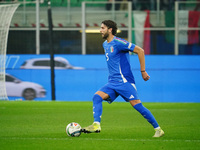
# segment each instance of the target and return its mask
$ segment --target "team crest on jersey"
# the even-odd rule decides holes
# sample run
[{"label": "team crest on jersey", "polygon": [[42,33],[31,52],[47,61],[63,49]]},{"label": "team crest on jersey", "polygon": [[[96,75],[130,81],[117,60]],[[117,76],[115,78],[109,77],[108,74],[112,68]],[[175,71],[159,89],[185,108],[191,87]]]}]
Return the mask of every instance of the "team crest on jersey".
[{"label": "team crest on jersey", "polygon": [[111,53],[114,52],[114,49],[112,45],[110,48],[110,51]]}]

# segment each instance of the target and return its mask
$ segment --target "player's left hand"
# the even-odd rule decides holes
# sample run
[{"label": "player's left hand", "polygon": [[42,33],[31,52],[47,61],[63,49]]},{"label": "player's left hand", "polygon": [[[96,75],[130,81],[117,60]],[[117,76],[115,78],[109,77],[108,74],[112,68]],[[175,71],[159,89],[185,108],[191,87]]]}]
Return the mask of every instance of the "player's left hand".
[{"label": "player's left hand", "polygon": [[150,79],[150,77],[146,71],[142,72],[141,71],[143,79],[146,81]]}]

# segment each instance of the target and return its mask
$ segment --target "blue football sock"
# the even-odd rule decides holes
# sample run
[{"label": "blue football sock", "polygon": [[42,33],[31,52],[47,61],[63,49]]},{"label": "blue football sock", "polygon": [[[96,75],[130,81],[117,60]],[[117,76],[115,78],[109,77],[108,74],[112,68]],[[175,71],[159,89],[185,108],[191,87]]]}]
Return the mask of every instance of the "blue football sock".
[{"label": "blue football sock", "polygon": [[148,122],[155,128],[159,127],[159,126],[156,120],[151,112],[146,108],[141,104],[143,103],[139,103],[134,106],[133,107],[146,119],[147,119]]},{"label": "blue football sock", "polygon": [[97,94],[96,93],[93,97],[93,112],[94,122],[100,122],[101,121],[102,109],[102,103],[103,99]]}]

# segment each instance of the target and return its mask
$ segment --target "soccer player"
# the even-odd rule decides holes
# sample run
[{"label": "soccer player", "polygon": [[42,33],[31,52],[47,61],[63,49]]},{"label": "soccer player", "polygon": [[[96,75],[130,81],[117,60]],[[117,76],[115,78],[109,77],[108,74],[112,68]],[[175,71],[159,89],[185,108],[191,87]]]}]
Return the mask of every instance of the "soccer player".
[{"label": "soccer player", "polygon": [[106,40],[103,44],[106,59],[109,72],[108,83],[96,92],[93,97],[93,114],[94,120],[93,124],[89,126],[82,129],[82,132],[87,133],[97,133],[101,131],[100,125],[102,112],[102,101],[104,100],[111,104],[119,95],[126,101],[130,103],[134,109],[135,109],[154,127],[155,131],[154,137],[160,137],[164,135],[164,132],[158,124],[156,120],[152,114],[148,109],[144,107],[139,98],[136,89],[134,77],[132,73],[130,64],[129,59],[129,52],[133,52],[137,54],[139,59],[142,78],[146,81],[151,77],[149,76],[145,69],[145,63],[144,50],[138,46],[134,44],[130,43],[125,40],[115,36],[117,32],[117,24],[111,20],[106,20],[102,22],[100,31],[102,38]]}]

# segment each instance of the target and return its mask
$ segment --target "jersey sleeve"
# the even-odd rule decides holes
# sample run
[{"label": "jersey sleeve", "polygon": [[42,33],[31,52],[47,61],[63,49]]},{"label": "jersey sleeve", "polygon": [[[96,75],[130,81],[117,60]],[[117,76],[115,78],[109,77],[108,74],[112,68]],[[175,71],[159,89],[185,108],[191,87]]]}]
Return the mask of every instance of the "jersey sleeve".
[{"label": "jersey sleeve", "polygon": [[129,51],[133,52],[134,48],[135,48],[135,44],[131,43],[130,43],[126,41],[127,42],[121,43],[117,43],[119,44],[119,48],[123,51]]}]

